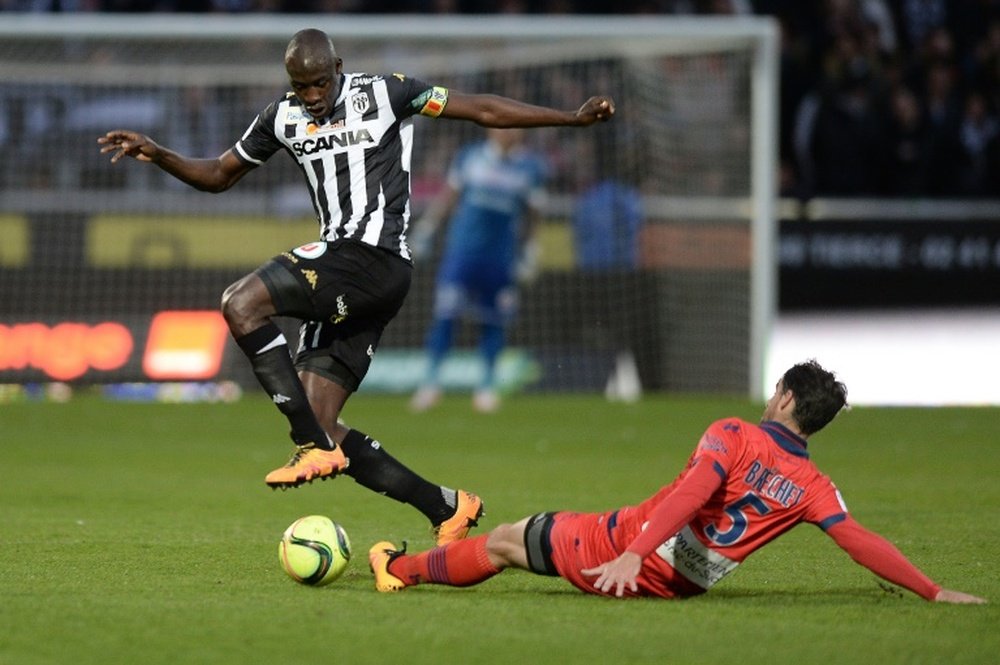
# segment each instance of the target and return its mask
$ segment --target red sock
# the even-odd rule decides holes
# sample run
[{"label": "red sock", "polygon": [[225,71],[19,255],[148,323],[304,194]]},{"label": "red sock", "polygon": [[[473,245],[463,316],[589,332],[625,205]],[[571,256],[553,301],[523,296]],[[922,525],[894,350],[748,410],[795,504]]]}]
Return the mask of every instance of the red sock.
[{"label": "red sock", "polygon": [[389,566],[389,572],[409,585],[425,583],[443,584],[453,586],[468,586],[477,584],[497,574],[502,570],[490,563],[486,548],[487,534],[472,538],[456,541],[443,546],[412,555],[402,555],[393,560]]}]

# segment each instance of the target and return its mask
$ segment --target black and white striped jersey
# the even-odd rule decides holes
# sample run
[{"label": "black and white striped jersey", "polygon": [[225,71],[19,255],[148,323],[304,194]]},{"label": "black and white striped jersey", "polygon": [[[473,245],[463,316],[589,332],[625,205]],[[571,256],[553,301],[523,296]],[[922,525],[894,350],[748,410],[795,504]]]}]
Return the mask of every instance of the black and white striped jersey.
[{"label": "black and white striped jersey", "polygon": [[305,177],[320,226],[320,238],[328,241],[350,238],[391,251],[410,261],[405,235],[410,213],[410,174],[413,137],[413,116],[419,114],[435,117],[441,113],[447,100],[448,91],[399,74],[385,75],[346,73],[341,76],[340,91],[330,117],[317,122],[307,113],[293,93],[288,92],[261,112],[234,147],[234,153],[247,164],[260,165],[281,148],[287,151],[298,164]]}]

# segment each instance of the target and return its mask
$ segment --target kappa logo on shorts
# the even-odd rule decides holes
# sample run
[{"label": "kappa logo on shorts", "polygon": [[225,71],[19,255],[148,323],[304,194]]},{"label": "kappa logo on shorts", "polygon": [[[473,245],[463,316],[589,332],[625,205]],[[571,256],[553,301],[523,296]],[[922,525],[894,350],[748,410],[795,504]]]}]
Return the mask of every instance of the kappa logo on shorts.
[{"label": "kappa logo on shorts", "polygon": [[327,248],[327,242],[314,242],[312,243],[304,244],[292,250],[292,253],[304,259],[315,259],[323,255]]},{"label": "kappa logo on shorts", "polygon": [[318,278],[316,271],[308,269],[301,269],[301,272],[306,279],[309,283],[313,290],[317,288]]}]

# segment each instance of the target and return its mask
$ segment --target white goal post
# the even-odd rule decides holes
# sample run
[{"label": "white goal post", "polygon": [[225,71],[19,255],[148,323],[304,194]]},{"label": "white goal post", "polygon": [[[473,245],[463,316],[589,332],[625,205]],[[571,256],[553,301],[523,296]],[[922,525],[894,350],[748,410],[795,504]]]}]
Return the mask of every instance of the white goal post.
[{"label": "white goal post", "polygon": [[[511,345],[528,349],[551,379],[542,389],[588,389],[602,383],[622,350],[640,357],[642,381],[656,390],[746,393],[758,400],[765,395],[766,354],[777,307],[777,144],[778,28],[768,17],[553,16],[229,15],[5,14],[0,22],[0,145],[6,160],[0,171],[0,247],[0,275],[6,294],[0,298],[0,323],[139,316],[157,308],[212,307],[227,280],[284,249],[310,211],[295,170],[280,156],[232,191],[215,197],[191,191],[143,164],[109,164],[97,154],[96,133],[130,123],[189,156],[214,156],[232,144],[257,112],[287,85],[280,59],[286,42],[299,29],[315,26],[331,34],[348,71],[397,72],[470,92],[495,92],[542,104],[572,109],[590,94],[609,93],[619,104],[616,120],[595,130],[537,130],[538,144],[556,163],[547,212],[543,279],[528,290]],[[633,188],[641,198],[644,229],[636,236],[635,263],[590,271],[583,261],[573,212],[595,168]],[[478,137],[476,126],[419,119],[416,139],[425,159],[414,167],[414,209],[423,205],[459,143]],[[432,270],[418,268],[413,294],[384,340],[387,349],[418,349],[427,317]],[[246,240],[243,252],[270,251],[241,263],[228,257],[203,258],[198,249],[216,227],[221,235],[235,228]],[[137,259],[118,255],[109,244],[137,242],[135,221],[149,218],[168,237]],[[0,382],[19,376],[0,364]],[[219,111],[197,116],[190,109]]]}]

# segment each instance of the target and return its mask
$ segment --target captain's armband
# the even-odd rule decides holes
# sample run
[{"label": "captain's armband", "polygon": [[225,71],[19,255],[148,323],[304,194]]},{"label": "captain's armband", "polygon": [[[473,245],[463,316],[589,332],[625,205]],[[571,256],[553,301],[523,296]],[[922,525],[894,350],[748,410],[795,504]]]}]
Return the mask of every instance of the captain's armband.
[{"label": "captain's armband", "polygon": [[417,97],[411,104],[415,107],[419,107],[418,114],[436,118],[443,112],[448,100],[448,89],[440,86],[434,86]]}]

